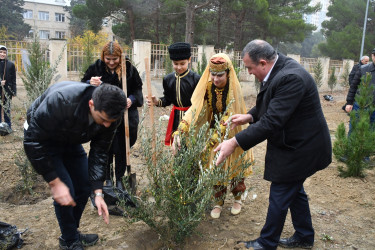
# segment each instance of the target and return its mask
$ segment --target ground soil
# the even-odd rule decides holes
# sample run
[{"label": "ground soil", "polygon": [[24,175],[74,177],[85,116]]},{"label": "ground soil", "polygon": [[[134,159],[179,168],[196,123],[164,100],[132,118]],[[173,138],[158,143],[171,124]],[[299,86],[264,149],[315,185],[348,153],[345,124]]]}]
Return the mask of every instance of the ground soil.
[{"label": "ground soil", "polygon": [[[305,181],[305,189],[309,196],[313,223],[315,230],[315,240],[314,249],[375,249],[375,169],[366,170],[366,177],[362,179],[356,178],[339,178],[337,167],[342,164],[334,159],[331,165],[326,169],[317,173]],[[0,138],[0,221],[4,221],[15,225],[21,230],[29,228],[23,237],[25,243],[22,249],[58,249],[59,228],[54,213],[51,196],[46,183],[41,179],[35,183],[33,195],[21,192],[22,186],[19,169],[15,163],[15,152],[22,148],[22,124],[24,120],[24,113],[22,104],[25,97],[21,85],[18,97],[14,101],[13,115],[15,134]],[[228,196],[221,218],[217,220],[210,219],[208,211],[206,217],[197,229],[202,235],[189,238],[183,249],[234,249],[237,240],[246,240],[255,239],[259,234],[265,220],[268,205],[269,183],[263,179],[265,147],[265,141],[254,148],[256,159],[254,174],[246,180],[247,187],[252,188],[245,199],[242,212],[237,216],[230,215],[230,208],[233,201],[232,197]],[[80,231],[85,232],[94,232],[99,234],[101,241],[89,249],[161,249],[161,244],[158,234],[142,222],[131,223],[126,219],[116,216],[110,216],[110,224],[106,225],[88,202],[81,222]],[[347,115],[341,108],[345,101],[345,91],[333,93],[334,101],[325,101],[323,95],[328,93],[320,93],[324,113],[327,120],[333,141],[337,126],[342,122],[347,123],[349,119]],[[144,175],[142,161],[137,151],[140,146],[137,141],[132,152],[132,166],[139,177]],[[287,237],[293,235],[293,227],[288,216],[282,235]],[[159,108],[154,110],[156,118],[169,114],[169,109]],[[250,108],[254,103],[255,97],[249,96],[246,101]]]}]

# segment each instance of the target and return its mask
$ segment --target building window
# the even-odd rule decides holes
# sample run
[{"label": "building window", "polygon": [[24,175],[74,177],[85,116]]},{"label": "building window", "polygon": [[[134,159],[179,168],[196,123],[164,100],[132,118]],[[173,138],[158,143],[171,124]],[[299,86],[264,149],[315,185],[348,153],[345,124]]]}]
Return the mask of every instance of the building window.
[{"label": "building window", "polygon": [[41,30],[40,29],[39,34],[40,39],[49,39],[50,32],[47,30]]},{"label": "building window", "polygon": [[24,19],[32,19],[33,17],[33,11],[31,10],[25,10],[23,14]]},{"label": "building window", "polygon": [[55,21],[58,22],[65,22],[65,14],[59,13],[55,13]]},{"label": "building window", "polygon": [[30,30],[29,31],[29,32],[26,37],[29,38],[34,38],[34,30],[32,29]]},{"label": "building window", "polygon": [[39,20],[47,20],[48,22],[49,18],[49,12],[39,11],[38,14]]},{"label": "building window", "polygon": [[55,38],[64,39],[65,39],[65,32],[61,31],[56,31],[55,34]]}]

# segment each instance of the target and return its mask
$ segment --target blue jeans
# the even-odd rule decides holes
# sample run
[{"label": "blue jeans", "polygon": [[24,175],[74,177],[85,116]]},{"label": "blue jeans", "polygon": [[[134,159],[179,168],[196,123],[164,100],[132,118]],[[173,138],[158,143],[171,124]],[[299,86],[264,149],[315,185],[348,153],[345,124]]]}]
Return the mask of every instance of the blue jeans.
[{"label": "blue jeans", "polygon": [[[359,110],[359,106],[357,102],[354,102],[352,112],[355,111],[353,112],[357,112]],[[370,118],[370,122],[372,125],[375,121],[375,111],[371,114]],[[352,129],[352,119],[350,119],[349,124],[348,138],[350,136]]]},{"label": "blue jeans", "polygon": [[304,180],[300,181],[287,183],[278,183],[272,182],[270,187],[269,204],[267,216],[265,224],[262,229],[260,236],[257,240],[265,249],[276,249],[283,229],[288,210],[290,209],[293,226],[295,230],[295,237],[307,243],[313,244],[314,240],[314,230],[312,226],[311,215],[309,207],[308,199],[303,187]]},{"label": "blue jeans", "polygon": [[76,207],[68,206],[62,206],[55,202],[54,203],[56,216],[59,224],[63,239],[69,244],[79,239],[79,234],[77,230],[79,226],[80,220],[91,191],[88,174],[88,162],[87,155],[82,146],[83,145],[66,145],[62,146],[58,145],[50,148],[53,163],[55,167],[58,177],[66,184],[70,191],[72,197],[76,203]]}]

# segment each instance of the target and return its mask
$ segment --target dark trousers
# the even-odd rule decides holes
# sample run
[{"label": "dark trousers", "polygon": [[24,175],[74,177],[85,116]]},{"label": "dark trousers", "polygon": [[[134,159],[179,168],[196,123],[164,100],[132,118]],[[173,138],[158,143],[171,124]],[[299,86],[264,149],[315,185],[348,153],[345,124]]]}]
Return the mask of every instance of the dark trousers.
[{"label": "dark trousers", "polygon": [[77,240],[79,234],[77,230],[79,226],[80,220],[91,191],[88,175],[88,164],[87,155],[82,146],[83,145],[70,145],[68,146],[52,146],[51,148],[53,163],[55,167],[58,177],[66,184],[70,191],[70,193],[76,203],[76,207],[68,206],[62,206],[54,202],[56,216],[59,224],[63,239],[69,244]]},{"label": "dark trousers", "polygon": [[270,189],[268,213],[265,224],[257,241],[267,249],[276,249],[283,229],[288,210],[288,207],[290,209],[293,226],[295,230],[295,237],[308,243],[314,243],[314,230],[312,226],[311,216],[309,206],[308,199],[303,187],[304,180],[296,182],[288,183],[278,183],[272,182]]}]

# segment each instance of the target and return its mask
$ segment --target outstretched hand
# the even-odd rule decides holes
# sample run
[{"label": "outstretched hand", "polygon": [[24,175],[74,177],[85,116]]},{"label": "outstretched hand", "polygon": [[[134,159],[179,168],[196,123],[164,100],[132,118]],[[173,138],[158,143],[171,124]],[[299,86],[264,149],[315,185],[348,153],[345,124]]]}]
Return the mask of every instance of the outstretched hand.
[{"label": "outstretched hand", "polygon": [[237,126],[245,124],[250,122],[254,119],[253,118],[251,114],[236,114],[232,116],[228,120],[228,121],[223,124],[226,125],[231,121],[231,129],[233,129]]},{"label": "outstretched hand", "polygon": [[58,178],[56,178],[48,183],[50,187],[54,201],[55,201],[62,206],[76,206],[76,204],[71,195],[68,187]]},{"label": "outstretched hand", "polygon": [[214,152],[220,152],[216,162],[216,165],[218,165],[222,163],[228,156],[232,154],[238,145],[236,140],[235,137],[232,138],[228,140],[225,140],[221,143],[214,149]]},{"label": "outstretched hand", "polygon": [[102,196],[96,196],[95,199],[95,204],[97,208],[98,212],[98,215],[103,217],[104,222],[107,224],[109,224],[109,214],[107,206]]},{"label": "outstretched hand", "polygon": [[174,137],[174,139],[172,145],[173,155],[176,155],[179,150],[181,149],[181,145],[180,138],[178,134],[177,133]]}]

